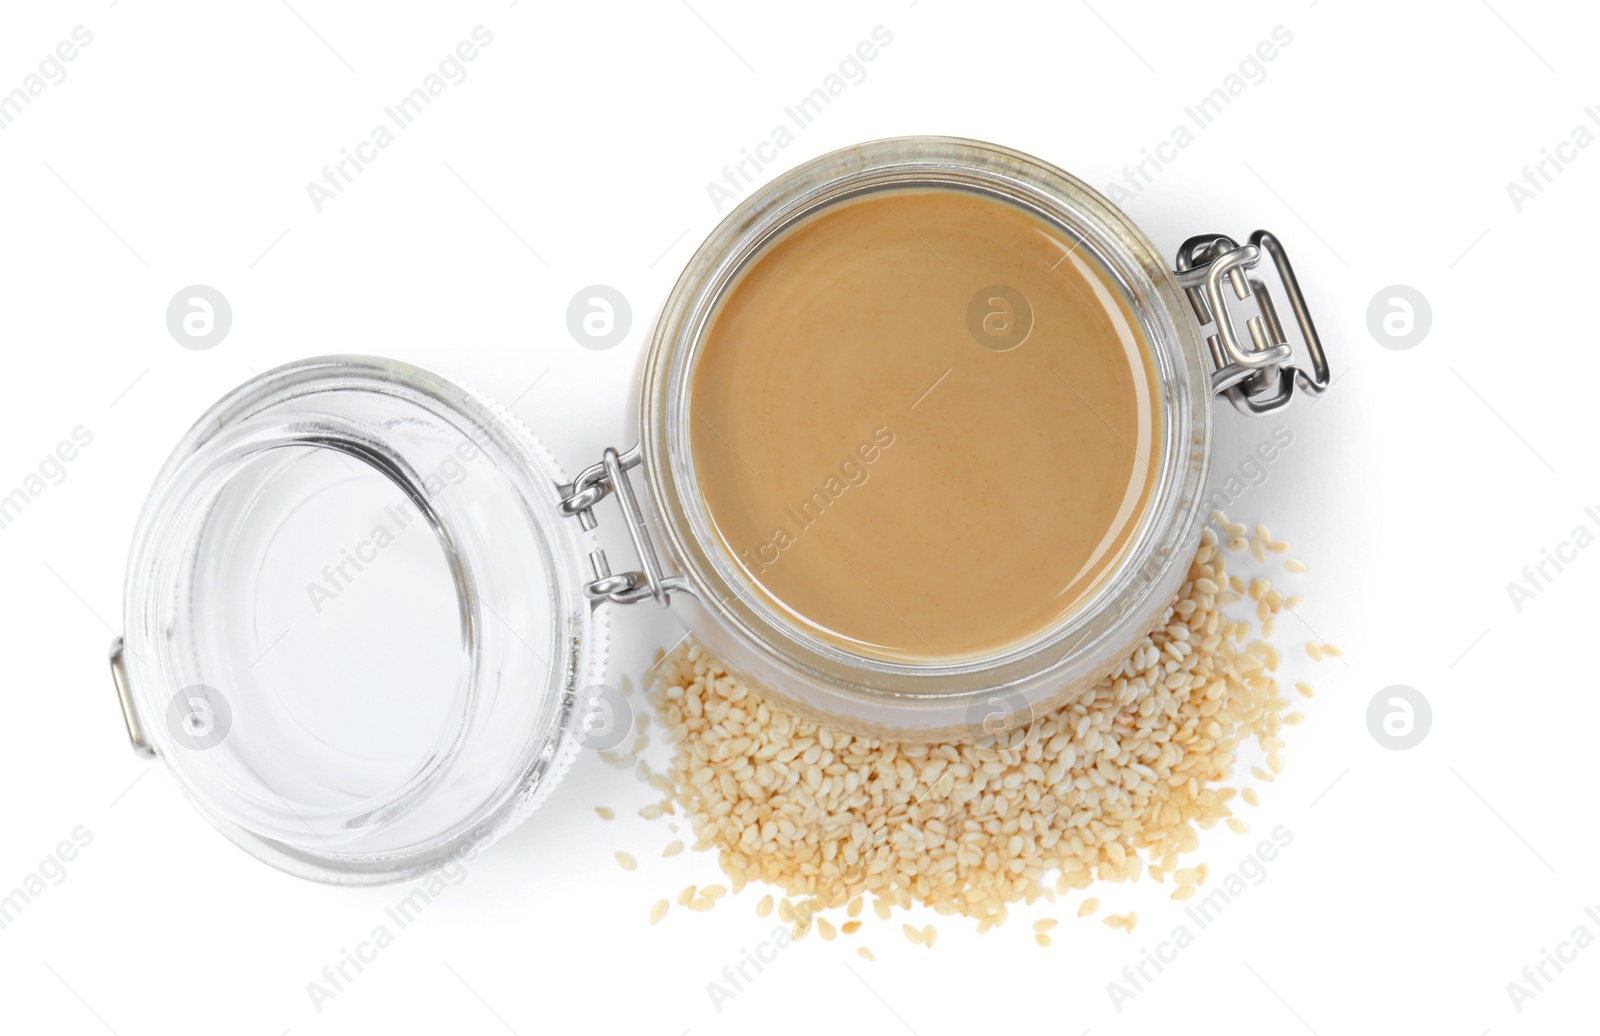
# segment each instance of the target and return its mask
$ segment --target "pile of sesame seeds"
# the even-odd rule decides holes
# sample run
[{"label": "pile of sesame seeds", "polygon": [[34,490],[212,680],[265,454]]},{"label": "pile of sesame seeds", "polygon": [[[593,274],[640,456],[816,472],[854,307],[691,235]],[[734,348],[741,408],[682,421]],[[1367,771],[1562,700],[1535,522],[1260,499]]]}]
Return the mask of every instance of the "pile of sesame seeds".
[{"label": "pile of sesame seeds", "polygon": [[[915,905],[973,920],[980,934],[1005,922],[1010,906],[1064,897],[1095,883],[1172,879],[1171,899],[1187,900],[1206,879],[1206,867],[1179,864],[1199,847],[1199,832],[1223,823],[1238,834],[1249,830],[1232,806],[1260,803],[1255,787],[1232,788],[1239,755],[1253,743],[1265,765],[1249,767],[1255,782],[1268,784],[1283,770],[1281,728],[1302,722],[1274,677],[1283,659],[1270,641],[1279,615],[1300,603],[1298,594],[1285,598],[1258,567],[1289,549],[1260,524],[1252,530],[1214,514],[1220,533],[1208,527],[1179,592],[1157,626],[1116,670],[1074,700],[1020,728],[975,742],[903,743],[836,732],[766,701],[692,641],[659,658],[648,697],[675,753],[668,772],[639,771],[663,797],[640,812],[654,819],[684,810],[693,825],[697,850],[714,850],[735,895],[751,882],[775,887],[755,908],[763,918],[776,910],[796,940],[815,930],[824,941],[859,932],[865,903],[882,922]],[[675,903],[692,910],[711,910],[728,887],[684,888]],[[901,925],[907,941],[931,948],[937,935],[934,925]],[[1249,580],[1228,573],[1228,554],[1255,560]],[[1132,933],[1136,912],[1105,915],[1105,926]],[[1035,942],[1049,947],[1054,917],[1034,923]],[[1312,659],[1339,653],[1335,646],[1312,641],[1305,650]],[[1077,917],[1095,915],[1100,902],[1091,896],[1078,902]],[[651,923],[661,922],[673,905],[663,898],[650,911]],[[821,914],[838,907],[847,919],[839,927]],[[1289,558],[1285,572],[1305,572],[1304,564]],[[631,870],[634,858],[618,853],[618,863]],[[1312,697],[1310,684],[1298,683],[1299,695]]]}]

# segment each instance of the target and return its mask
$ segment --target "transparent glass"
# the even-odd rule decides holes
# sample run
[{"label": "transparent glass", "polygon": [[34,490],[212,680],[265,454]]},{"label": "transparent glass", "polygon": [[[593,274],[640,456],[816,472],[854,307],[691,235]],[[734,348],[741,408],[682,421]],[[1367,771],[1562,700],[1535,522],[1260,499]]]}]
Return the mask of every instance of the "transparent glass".
[{"label": "transparent glass", "polygon": [[541,445],[497,406],[425,371],[385,359],[333,357],[291,364],[255,378],[221,400],[196,424],[166,463],[142,515],[126,580],[124,661],[140,726],[201,811],[237,844],[282,869],[329,882],[362,885],[402,880],[483,845],[534,807],[571,762],[577,691],[604,679],[605,616],[584,598],[580,562],[593,547],[592,536],[559,515],[557,485],[567,479]]},{"label": "transparent glass", "polygon": [[[998,146],[954,138],[914,137],[870,142],[826,155],[785,174],[751,196],[722,222],[697,252],[669,295],[640,372],[638,425],[654,531],[675,561],[689,590],[679,614],[702,641],[736,670],[803,714],[861,733],[905,739],[947,738],[1021,721],[1064,702],[1110,670],[1146,632],[1177,591],[1199,534],[1198,517],[1212,438],[1208,364],[1180,288],[1151,242],[1119,211],[1085,183],[1035,158]],[[991,653],[950,662],[906,662],[859,654],[814,636],[753,587],[711,527],[690,450],[690,376],[708,324],[724,294],[765,245],[828,205],[869,192],[907,188],[953,188],[984,193],[1026,209],[1067,236],[1100,267],[1138,322],[1156,371],[1159,415],[1155,484],[1138,529],[1119,564],[1079,608],[1055,627]],[[951,491],[993,494],[1005,488],[979,483]]]}]

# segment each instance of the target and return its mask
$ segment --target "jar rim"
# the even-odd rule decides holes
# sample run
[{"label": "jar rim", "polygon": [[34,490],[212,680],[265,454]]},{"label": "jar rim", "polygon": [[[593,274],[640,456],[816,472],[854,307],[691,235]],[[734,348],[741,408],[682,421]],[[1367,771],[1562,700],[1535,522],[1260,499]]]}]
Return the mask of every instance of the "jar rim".
[{"label": "jar rim", "polygon": [[[899,137],[863,143],[821,156],[784,174],[748,197],[723,220],[695,253],[669,295],[642,367],[640,433],[646,472],[662,532],[697,600],[771,672],[796,677],[803,695],[768,686],[789,704],[818,718],[841,718],[860,730],[862,714],[880,717],[882,734],[934,736],[964,729],[973,703],[998,693],[1033,714],[1100,671],[1107,646],[1143,634],[1182,580],[1179,560],[1193,546],[1209,459],[1212,408],[1205,354],[1177,281],[1148,238],[1113,204],[1084,182],[1032,156],[993,144],[952,137]],[[1120,561],[1083,605],[1049,630],[993,653],[948,663],[903,662],[858,654],[809,634],[752,588],[716,537],[697,486],[687,435],[689,375],[719,301],[754,257],[795,223],[849,196],[877,189],[919,186],[972,189],[1022,205],[1075,236],[1117,283],[1139,325],[1155,366],[1161,423],[1158,478],[1135,537]]]}]

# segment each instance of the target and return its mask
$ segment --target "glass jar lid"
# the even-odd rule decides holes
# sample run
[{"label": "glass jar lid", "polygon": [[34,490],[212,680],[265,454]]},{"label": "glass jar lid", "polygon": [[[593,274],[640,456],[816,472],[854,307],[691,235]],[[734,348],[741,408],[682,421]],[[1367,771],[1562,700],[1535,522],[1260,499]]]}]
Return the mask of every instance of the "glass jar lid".
[{"label": "glass jar lid", "polygon": [[406,880],[487,842],[535,806],[570,765],[578,744],[573,731],[581,691],[604,680],[607,614],[585,596],[582,561],[596,546],[593,532],[560,512],[565,476],[550,454],[508,411],[429,372],[391,360],[343,356],[297,362],[256,377],[217,402],[186,435],[161,472],[140,519],[127,573],[124,639],[114,647],[113,666],[135,743],[163,756],[198,809],[232,840],[262,860],[302,876],[345,885]]}]

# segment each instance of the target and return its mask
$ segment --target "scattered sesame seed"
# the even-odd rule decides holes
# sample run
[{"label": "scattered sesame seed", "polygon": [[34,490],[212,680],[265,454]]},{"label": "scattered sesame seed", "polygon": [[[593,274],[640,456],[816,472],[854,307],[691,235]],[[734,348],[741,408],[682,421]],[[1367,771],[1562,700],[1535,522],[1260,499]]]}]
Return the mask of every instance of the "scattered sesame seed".
[{"label": "scattered sesame seed", "polygon": [[[1069,703],[989,742],[905,743],[852,735],[822,727],[760,697],[692,640],[661,656],[647,697],[675,755],[665,776],[640,771],[661,792],[681,797],[700,848],[714,849],[736,892],[748,881],[764,881],[788,898],[776,899],[777,914],[801,937],[814,927],[825,941],[840,931],[816,912],[844,906],[848,935],[869,898],[879,919],[890,921],[894,907],[930,906],[938,915],[972,918],[980,934],[1005,922],[1008,907],[1089,888],[1096,882],[1175,878],[1174,899],[1187,899],[1204,880],[1204,866],[1179,868],[1179,858],[1198,849],[1200,832],[1224,820],[1235,832],[1249,829],[1226,805],[1236,795],[1259,806],[1258,792],[1225,787],[1246,742],[1256,740],[1270,769],[1250,768],[1259,782],[1270,782],[1282,766],[1280,731],[1306,718],[1288,708],[1275,677],[1282,658],[1270,641],[1276,614],[1299,603],[1299,594],[1285,599],[1264,577],[1230,574],[1215,531],[1206,528],[1178,599],[1114,671]],[[678,902],[708,911],[725,888],[690,886]],[[1254,554],[1287,552],[1260,526],[1243,545]],[[908,941],[927,946],[937,937],[934,926],[901,925]],[[1136,913],[1104,917],[1105,924],[1132,932]],[[1090,896],[1076,907],[1080,918],[1096,913],[1100,902]],[[1309,641],[1306,650],[1313,658],[1339,649]],[[763,918],[775,909],[769,895],[756,908]]]},{"label": "scattered sesame seed", "polygon": [[871,950],[863,946],[857,948],[857,954],[864,959],[870,961],[875,961],[875,957]]},{"label": "scattered sesame seed", "polygon": [[616,860],[620,867],[626,871],[632,871],[636,869],[637,865],[637,861],[633,856],[625,852],[619,851],[614,854]]},{"label": "scattered sesame seed", "polygon": [[1039,933],[1034,935],[1034,941],[1041,947],[1048,948],[1052,943],[1051,937],[1043,933]]},{"label": "scattered sesame seed", "polygon": [[658,923],[667,913],[669,909],[669,902],[665,899],[661,899],[655,903],[650,912],[650,923],[653,925]]},{"label": "scattered sesame seed", "polygon": [[662,854],[663,857],[672,857],[677,855],[683,851],[684,847],[684,843],[680,840],[674,840],[664,847]]},{"label": "scattered sesame seed", "polygon": [[602,820],[609,820],[613,819],[615,815],[613,810],[607,807],[599,806],[594,808],[596,813]]}]

